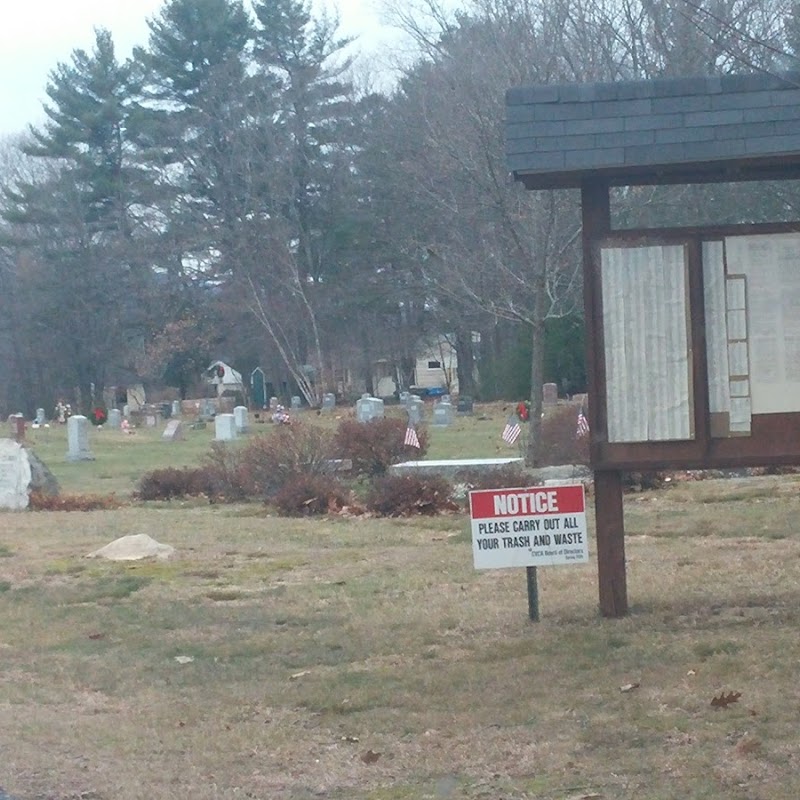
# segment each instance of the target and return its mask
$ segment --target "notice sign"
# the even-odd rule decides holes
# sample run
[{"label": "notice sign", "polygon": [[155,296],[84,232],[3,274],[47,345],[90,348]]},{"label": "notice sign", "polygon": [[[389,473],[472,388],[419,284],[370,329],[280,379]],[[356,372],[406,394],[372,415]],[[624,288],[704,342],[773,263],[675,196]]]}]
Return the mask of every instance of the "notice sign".
[{"label": "notice sign", "polygon": [[588,550],[584,490],[582,484],[568,486],[519,488],[471,491],[469,496],[474,561],[475,569],[540,566],[580,563],[588,562]]}]

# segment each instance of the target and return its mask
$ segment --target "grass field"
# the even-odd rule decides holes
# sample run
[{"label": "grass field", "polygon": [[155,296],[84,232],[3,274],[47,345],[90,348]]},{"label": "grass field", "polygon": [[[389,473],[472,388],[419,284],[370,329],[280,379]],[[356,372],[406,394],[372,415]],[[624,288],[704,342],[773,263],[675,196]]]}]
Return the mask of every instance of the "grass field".
[{"label": "grass field", "polygon": [[[474,571],[465,517],[402,520],[352,519],[287,520],[268,515],[260,505],[144,504],[112,511],[0,514],[0,785],[19,800],[132,800],[142,798],[232,798],[360,800],[676,799],[795,800],[800,794],[800,741],[798,737],[800,626],[800,479],[777,477],[676,483],[666,490],[625,497],[630,617],[611,621],[597,617],[596,565],[539,569],[541,623],[528,622],[524,570]],[[191,438],[178,449],[144,435],[107,452],[97,431],[96,463],[60,465],[66,444],[53,439],[35,446],[65,485],[86,491],[85,468],[104,487],[124,492],[143,463],[202,455],[212,434]],[[178,550],[168,562],[109,563],[84,558],[91,550],[129,533],[146,533]],[[479,433],[463,430],[431,447],[472,453]],[[717,710],[710,701],[722,693],[741,692],[738,701]],[[500,414],[487,429],[499,440]]]}]

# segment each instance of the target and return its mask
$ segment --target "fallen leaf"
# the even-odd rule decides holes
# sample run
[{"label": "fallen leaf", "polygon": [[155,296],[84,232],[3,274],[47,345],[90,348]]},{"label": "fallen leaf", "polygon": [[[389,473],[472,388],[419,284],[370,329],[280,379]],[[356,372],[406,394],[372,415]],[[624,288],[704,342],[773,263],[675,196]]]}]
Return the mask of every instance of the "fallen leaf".
[{"label": "fallen leaf", "polygon": [[194,657],[190,656],[177,656],[173,659],[177,662],[181,664],[185,664],[190,663],[194,661]]},{"label": "fallen leaf", "polygon": [[726,695],[724,691],[722,691],[719,697],[713,697],[710,704],[715,708],[726,708],[731,704],[737,702],[741,696],[741,692],[732,691]]},{"label": "fallen leaf", "polygon": [[687,676],[692,676],[696,675],[696,671],[694,669],[690,669],[687,673]]},{"label": "fallen leaf", "polygon": [[381,753],[377,753],[370,749],[361,755],[361,759],[364,763],[368,764],[372,764],[378,761],[382,754]]},{"label": "fallen leaf", "polygon": [[104,638],[106,634],[102,633],[92,633],[87,637],[91,640],[100,640]]},{"label": "fallen leaf", "polygon": [[636,682],[637,683],[632,683],[626,684],[620,687],[620,691],[623,693],[633,692],[634,690],[640,688],[640,683]]}]

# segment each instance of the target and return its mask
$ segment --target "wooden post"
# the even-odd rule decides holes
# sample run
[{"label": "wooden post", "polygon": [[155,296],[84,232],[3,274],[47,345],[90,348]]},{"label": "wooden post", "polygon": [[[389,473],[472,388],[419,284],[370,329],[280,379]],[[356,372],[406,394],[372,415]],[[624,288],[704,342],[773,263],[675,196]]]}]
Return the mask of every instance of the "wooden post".
[{"label": "wooden post", "polygon": [[586,350],[589,399],[588,418],[590,426],[590,446],[592,466],[594,471],[596,535],[598,567],[599,603],[601,614],[608,617],[623,617],[628,611],[624,546],[624,526],[621,471],[617,470],[603,470],[600,458],[600,444],[607,441],[607,425],[605,383],[605,363],[603,351],[602,304],[599,257],[599,241],[611,231],[609,184],[602,180],[587,180],[581,185],[584,298],[587,349]]},{"label": "wooden post", "polygon": [[626,615],[628,611],[624,541],[624,527],[621,472],[616,470],[608,471],[594,471],[596,543],[598,567],[599,603],[601,615],[608,617],[621,617]]}]

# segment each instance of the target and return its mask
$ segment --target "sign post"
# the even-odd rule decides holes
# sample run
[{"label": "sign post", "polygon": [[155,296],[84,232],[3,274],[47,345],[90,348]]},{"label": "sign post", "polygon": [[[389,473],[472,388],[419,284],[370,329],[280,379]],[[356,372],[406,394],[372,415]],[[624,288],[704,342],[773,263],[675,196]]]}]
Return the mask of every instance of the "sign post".
[{"label": "sign post", "polygon": [[536,622],[539,618],[537,574],[537,566],[565,565],[588,562],[588,537],[586,521],[584,487],[580,484],[550,487],[513,488],[471,491],[469,497],[474,565],[476,569],[490,569],[526,566],[530,619]]}]

